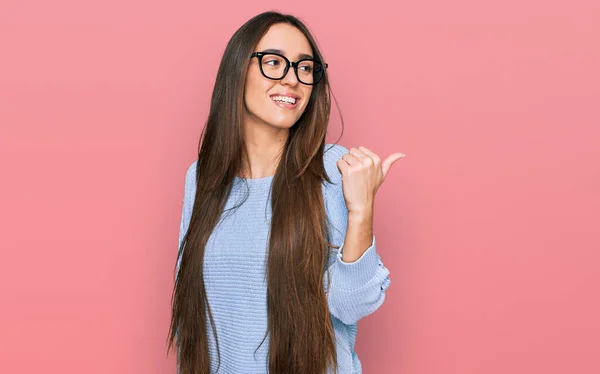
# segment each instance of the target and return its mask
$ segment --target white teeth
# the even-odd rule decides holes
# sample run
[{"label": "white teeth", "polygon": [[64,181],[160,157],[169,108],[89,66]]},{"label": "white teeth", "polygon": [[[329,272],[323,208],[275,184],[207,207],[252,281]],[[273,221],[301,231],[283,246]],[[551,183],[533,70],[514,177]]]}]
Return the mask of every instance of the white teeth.
[{"label": "white teeth", "polygon": [[291,97],[283,96],[274,96],[271,98],[275,101],[278,101],[287,103],[294,104],[296,103],[296,99]]}]

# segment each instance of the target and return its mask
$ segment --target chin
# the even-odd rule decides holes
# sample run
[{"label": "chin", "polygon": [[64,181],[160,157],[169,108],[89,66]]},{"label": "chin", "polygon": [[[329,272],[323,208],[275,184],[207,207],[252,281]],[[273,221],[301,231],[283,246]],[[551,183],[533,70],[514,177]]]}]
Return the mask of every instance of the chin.
[{"label": "chin", "polygon": [[300,117],[294,116],[293,117],[289,116],[291,117],[281,118],[273,118],[266,121],[265,122],[275,127],[284,128],[290,128],[296,123],[299,118]]},{"label": "chin", "polygon": [[292,127],[296,122],[296,121],[291,122],[291,121],[284,121],[280,122],[272,122],[268,123],[270,124],[274,127],[285,129],[288,129]]}]

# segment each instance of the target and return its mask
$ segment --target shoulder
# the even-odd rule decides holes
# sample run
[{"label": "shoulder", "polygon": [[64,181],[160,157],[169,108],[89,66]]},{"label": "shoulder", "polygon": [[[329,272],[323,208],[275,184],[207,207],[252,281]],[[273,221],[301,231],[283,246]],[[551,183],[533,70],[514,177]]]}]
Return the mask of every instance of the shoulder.
[{"label": "shoulder", "polygon": [[335,246],[339,246],[343,242],[346,229],[348,213],[343,192],[342,183],[342,176],[337,166],[337,162],[345,154],[349,152],[347,148],[338,144],[326,144],[324,152],[324,166],[331,182],[323,181],[323,192],[326,215],[327,215],[330,226],[331,239]]},{"label": "shoulder", "polygon": [[340,144],[326,143],[324,149],[324,156],[325,158],[329,157],[333,157],[336,158],[336,161],[344,154],[349,152],[349,150],[344,146]]},{"label": "shoulder", "polygon": [[338,184],[341,180],[341,175],[337,166],[337,161],[345,154],[350,151],[344,146],[339,144],[325,144],[324,151],[324,166],[329,177],[333,183]]},{"label": "shoulder", "polygon": [[186,173],[186,178],[195,174],[196,172],[196,170],[197,160],[194,160],[188,167]]},{"label": "shoulder", "polygon": [[193,195],[195,194],[196,182],[196,172],[197,160],[194,160],[188,167],[186,171],[185,178],[185,190],[186,196]]}]

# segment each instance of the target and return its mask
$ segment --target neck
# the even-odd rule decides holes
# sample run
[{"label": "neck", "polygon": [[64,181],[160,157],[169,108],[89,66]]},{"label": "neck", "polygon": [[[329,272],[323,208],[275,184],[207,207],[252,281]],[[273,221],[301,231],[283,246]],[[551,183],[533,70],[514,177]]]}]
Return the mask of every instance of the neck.
[{"label": "neck", "polygon": [[245,126],[245,136],[244,163],[241,177],[252,179],[263,178],[269,176],[274,175],[281,158],[283,150],[289,134],[289,129],[285,128],[279,128],[269,125],[263,124],[262,126],[257,124],[254,124]]}]

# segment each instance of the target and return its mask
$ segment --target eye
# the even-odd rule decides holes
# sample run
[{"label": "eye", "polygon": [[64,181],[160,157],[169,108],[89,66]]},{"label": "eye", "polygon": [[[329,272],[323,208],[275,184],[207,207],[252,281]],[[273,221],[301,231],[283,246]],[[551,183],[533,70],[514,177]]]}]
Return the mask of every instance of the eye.
[{"label": "eye", "polygon": [[310,60],[302,60],[298,66],[298,70],[303,73],[306,74],[310,74],[313,72],[313,68],[314,62]]},{"label": "eye", "polygon": [[267,59],[269,60],[265,60],[262,62],[266,65],[274,66],[278,66],[280,64],[280,60],[276,59]]}]

